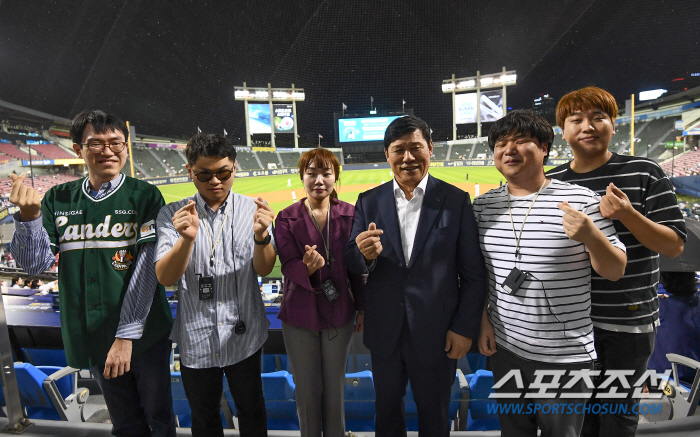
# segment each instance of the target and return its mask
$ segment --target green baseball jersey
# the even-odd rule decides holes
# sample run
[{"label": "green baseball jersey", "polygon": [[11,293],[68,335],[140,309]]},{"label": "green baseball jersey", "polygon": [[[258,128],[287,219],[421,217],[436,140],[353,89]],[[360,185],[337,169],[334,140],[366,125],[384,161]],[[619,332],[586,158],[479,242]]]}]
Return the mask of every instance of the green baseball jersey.
[{"label": "green baseball jersey", "polygon": [[[122,303],[134,270],[140,244],[156,241],[155,220],[160,209],[166,203],[156,186],[125,176],[119,185],[111,192],[97,201],[87,194],[88,184],[82,179],[53,187],[48,190],[42,202],[43,225],[48,233],[53,252],[61,252],[59,266],[60,319],[68,366],[80,368],[104,364],[109,350],[114,342],[120,319]],[[141,339],[133,341],[132,355],[136,356],[146,350],[170,331],[173,320],[163,286],[158,283]]]}]

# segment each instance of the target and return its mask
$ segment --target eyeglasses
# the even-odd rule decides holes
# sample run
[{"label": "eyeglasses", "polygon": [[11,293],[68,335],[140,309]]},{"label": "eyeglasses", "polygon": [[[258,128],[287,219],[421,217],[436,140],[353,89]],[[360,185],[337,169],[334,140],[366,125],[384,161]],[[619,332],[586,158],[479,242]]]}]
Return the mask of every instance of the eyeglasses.
[{"label": "eyeglasses", "polygon": [[198,173],[194,173],[194,174],[200,182],[209,182],[215,175],[219,181],[225,181],[230,178],[232,174],[232,170],[220,170],[220,171],[213,173],[209,171],[202,171]]},{"label": "eyeglasses", "polygon": [[122,141],[120,142],[114,142],[107,144],[96,142],[84,143],[80,145],[87,146],[90,151],[94,153],[102,153],[105,147],[108,146],[113,153],[119,153],[123,151],[127,142]]}]

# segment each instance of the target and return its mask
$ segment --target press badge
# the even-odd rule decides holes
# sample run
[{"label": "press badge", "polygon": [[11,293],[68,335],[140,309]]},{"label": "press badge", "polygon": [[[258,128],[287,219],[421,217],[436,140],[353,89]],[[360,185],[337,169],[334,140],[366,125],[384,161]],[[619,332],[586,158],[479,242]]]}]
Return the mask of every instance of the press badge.
[{"label": "press badge", "polygon": [[199,300],[207,300],[213,298],[213,294],[214,280],[213,276],[199,276]]}]

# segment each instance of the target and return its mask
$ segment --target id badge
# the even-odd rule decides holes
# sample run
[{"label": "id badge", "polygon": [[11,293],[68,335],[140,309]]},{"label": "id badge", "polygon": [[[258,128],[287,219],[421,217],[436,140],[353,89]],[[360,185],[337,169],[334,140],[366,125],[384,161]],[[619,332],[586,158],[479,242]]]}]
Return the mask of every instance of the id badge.
[{"label": "id badge", "polygon": [[213,293],[214,281],[213,276],[199,276],[199,300],[208,300],[213,298]]}]

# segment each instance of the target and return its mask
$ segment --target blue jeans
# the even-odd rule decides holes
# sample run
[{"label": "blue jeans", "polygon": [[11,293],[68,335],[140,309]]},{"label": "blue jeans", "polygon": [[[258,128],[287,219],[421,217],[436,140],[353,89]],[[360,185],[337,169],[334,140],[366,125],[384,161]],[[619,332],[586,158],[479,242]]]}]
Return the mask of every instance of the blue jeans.
[{"label": "blue jeans", "polygon": [[172,343],[168,333],[145,352],[135,357],[132,357],[130,371],[116,378],[105,379],[103,375],[105,365],[92,366],[91,370],[103,393],[113,425],[112,434],[118,437],[139,437],[143,436],[176,437],[176,427],[171,390],[169,361]]}]

